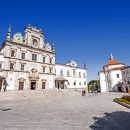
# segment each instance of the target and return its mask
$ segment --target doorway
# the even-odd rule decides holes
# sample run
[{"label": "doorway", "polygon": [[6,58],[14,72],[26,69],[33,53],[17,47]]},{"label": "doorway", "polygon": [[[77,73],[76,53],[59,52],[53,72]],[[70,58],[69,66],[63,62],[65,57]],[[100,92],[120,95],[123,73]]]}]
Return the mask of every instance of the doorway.
[{"label": "doorway", "polygon": [[23,90],[24,88],[24,82],[19,82],[19,90]]},{"label": "doorway", "polygon": [[42,89],[45,89],[46,87],[46,82],[42,82]]},{"label": "doorway", "polygon": [[118,91],[121,92],[122,92],[122,91],[121,87],[118,87]]},{"label": "doorway", "polygon": [[36,88],[36,81],[31,81],[31,90],[35,90]]}]

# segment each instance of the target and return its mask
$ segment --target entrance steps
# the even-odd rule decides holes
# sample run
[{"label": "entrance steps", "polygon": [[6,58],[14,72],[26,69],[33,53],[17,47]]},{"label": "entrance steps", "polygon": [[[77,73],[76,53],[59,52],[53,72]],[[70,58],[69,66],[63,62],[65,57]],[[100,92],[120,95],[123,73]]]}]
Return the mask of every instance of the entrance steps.
[{"label": "entrance steps", "polygon": [[46,90],[28,90],[16,91],[12,91],[0,92],[0,100],[13,100],[33,98],[33,99],[38,98],[49,98],[60,97],[73,96],[71,97],[77,96],[81,96],[82,94],[82,89],[50,89]]}]

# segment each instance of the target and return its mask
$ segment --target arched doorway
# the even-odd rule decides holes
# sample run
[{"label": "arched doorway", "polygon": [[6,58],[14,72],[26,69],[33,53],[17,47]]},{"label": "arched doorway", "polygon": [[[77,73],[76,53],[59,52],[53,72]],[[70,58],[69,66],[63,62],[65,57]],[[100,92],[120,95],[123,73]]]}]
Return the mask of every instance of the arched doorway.
[{"label": "arched doorway", "polygon": [[39,78],[39,74],[37,70],[38,69],[33,68],[35,69],[32,69],[29,76],[30,80],[30,89],[33,90],[37,89],[37,86]]}]

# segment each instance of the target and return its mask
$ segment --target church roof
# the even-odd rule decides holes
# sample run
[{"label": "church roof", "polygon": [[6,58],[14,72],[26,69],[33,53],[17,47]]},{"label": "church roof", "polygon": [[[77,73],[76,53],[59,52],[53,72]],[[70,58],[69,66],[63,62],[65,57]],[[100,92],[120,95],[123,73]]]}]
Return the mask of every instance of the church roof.
[{"label": "church roof", "polygon": [[110,59],[107,63],[106,65],[113,65],[122,64],[124,64],[119,61],[113,58],[114,59]]},{"label": "church roof", "polygon": [[104,66],[114,65],[123,64],[123,65],[125,64],[121,62],[114,58],[113,57],[112,53],[111,52],[110,57],[106,65]]}]

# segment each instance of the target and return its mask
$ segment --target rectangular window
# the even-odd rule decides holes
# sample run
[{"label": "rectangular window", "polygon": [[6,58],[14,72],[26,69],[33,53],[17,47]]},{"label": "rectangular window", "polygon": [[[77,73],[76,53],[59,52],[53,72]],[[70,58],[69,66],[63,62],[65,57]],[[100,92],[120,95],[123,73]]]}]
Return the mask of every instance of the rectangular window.
[{"label": "rectangular window", "polygon": [[81,78],[81,72],[79,72],[79,78]]},{"label": "rectangular window", "polygon": [[14,70],[14,64],[12,63],[10,63],[10,70]]},{"label": "rectangular window", "polygon": [[70,82],[67,82],[68,86],[70,86]]},{"label": "rectangular window", "polygon": [[81,82],[79,82],[80,87],[81,86]]},{"label": "rectangular window", "polygon": [[117,76],[118,79],[120,77],[118,73]]},{"label": "rectangular window", "polygon": [[25,54],[26,53],[22,52],[21,59],[25,59]]},{"label": "rectangular window", "polygon": [[50,73],[52,73],[53,68],[51,66],[50,69]]},{"label": "rectangular window", "polygon": [[24,71],[24,64],[21,64],[21,70]]},{"label": "rectangular window", "polygon": [[123,71],[123,75],[125,75],[125,71]]},{"label": "rectangular window", "polygon": [[60,70],[60,76],[63,76],[63,70]]},{"label": "rectangular window", "polygon": [[67,70],[67,77],[71,76],[70,75],[69,70]]},{"label": "rectangular window", "polygon": [[77,70],[73,69],[73,76],[76,76],[76,71]]},{"label": "rectangular window", "polygon": [[43,57],[43,63],[45,63],[45,57]]},{"label": "rectangular window", "polygon": [[76,86],[76,81],[75,82],[74,80],[73,85]]},{"label": "rectangular window", "polygon": [[45,68],[47,67],[43,66],[43,73],[45,73]]},{"label": "rectangular window", "polygon": [[33,61],[37,61],[37,55],[36,54],[32,54],[32,59]]},{"label": "rectangular window", "polygon": [[86,76],[84,72],[84,74],[84,79]]},{"label": "rectangular window", "polygon": [[84,85],[86,85],[86,81],[84,81]]},{"label": "rectangular window", "polygon": [[50,62],[52,65],[52,58],[50,58]]}]

